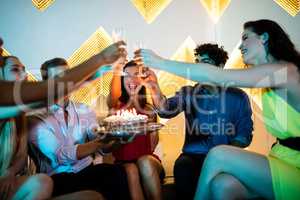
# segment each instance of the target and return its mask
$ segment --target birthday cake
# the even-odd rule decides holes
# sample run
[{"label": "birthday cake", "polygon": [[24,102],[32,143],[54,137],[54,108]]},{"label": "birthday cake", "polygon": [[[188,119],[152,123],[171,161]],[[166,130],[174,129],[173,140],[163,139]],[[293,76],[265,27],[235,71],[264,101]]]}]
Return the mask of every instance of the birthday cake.
[{"label": "birthday cake", "polygon": [[104,121],[105,125],[109,127],[122,126],[139,125],[144,124],[148,121],[148,117],[146,116],[147,115],[137,114],[135,109],[131,109],[133,110],[121,110],[116,113],[116,115],[112,115],[104,119]]},{"label": "birthday cake", "polygon": [[122,138],[126,138],[130,137],[134,134],[135,135],[143,135],[147,133],[150,133],[154,131],[157,131],[163,127],[163,125],[159,123],[153,122],[148,122],[148,116],[140,114],[137,114],[135,109],[131,109],[133,110],[122,110],[118,111],[115,115],[112,115],[104,119],[100,124],[101,129],[98,130],[99,134],[107,134],[112,137]]}]

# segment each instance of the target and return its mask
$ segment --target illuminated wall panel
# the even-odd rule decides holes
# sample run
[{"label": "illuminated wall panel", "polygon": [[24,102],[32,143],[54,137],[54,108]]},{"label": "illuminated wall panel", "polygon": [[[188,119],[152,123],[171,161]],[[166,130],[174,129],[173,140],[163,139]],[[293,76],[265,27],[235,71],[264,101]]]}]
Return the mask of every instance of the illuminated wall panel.
[{"label": "illuminated wall panel", "polygon": [[[73,67],[85,61],[92,56],[100,52],[105,48],[111,44],[112,44],[112,40],[108,33],[101,27],[87,39],[73,54],[68,60],[69,66]],[[108,95],[109,91],[110,82],[112,77],[112,73],[108,73],[103,76],[87,84],[76,91],[71,95],[71,99],[77,102],[86,103],[84,104],[91,105],[95,101],[100,94],[106,96]]]},{"label": "illuminated wall panel", "polygon": [[219,19],[222,15],[228,6],[230,4],[231,0],[200,0],[203,6],[204,6],[208,13],[215,23],[217,23]]},{"label": "illuminated wall panel", "polygon": [[291,16],[295,17],[297,15],[300,10],[300,0],[273,0],[291,15]]},{"label": "illuminated wall panel", "polygon": [[72,67],[77,65],[83,62],[92,56],[100,52],[105,48],[111,44],[112,44],[112,40],[108,33],[101,27],[96,30],[96,32],[91,35],[76,51],[72,54],[68,60],[69,65]]},{"label": "illuminated wall panel", "polygon": [[10,55],[8,51],[7,50],[3,48],[2,56],[3,54],[3,56],[7,56]]},{"label": "illuminated wall panel", "polygon": [[38,9],[38,10],[43,11],[49,7],[53,2],[54,4],[54,0],[32,0],[33,5]]},{"label": "illuminated wall panel", "polygon": [[172,0],[131,0],[131,1],[138,11],[143,17],[148,24],[152,23],[157,17],[169,4]]}]

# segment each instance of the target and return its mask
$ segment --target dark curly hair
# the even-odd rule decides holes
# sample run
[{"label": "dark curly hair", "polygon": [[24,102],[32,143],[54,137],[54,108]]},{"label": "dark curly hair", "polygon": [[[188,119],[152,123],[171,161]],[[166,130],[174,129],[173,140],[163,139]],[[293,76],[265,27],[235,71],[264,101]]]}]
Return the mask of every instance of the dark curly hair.
[{"label": "dark curly hair", "polygon": [[194,51],[194,54],[195,56],[200,55],[200,56],[206,54],[215,62],[216,66],[224,66],[228,58],[228,54],[223,48],[223,46],[219,47],[217,44],[205,43],[207,44],[198,45]]},{"label": "dark curly hair", "polygon": [[297,66],[299,73],[300,71],[300,56],[291,40],[290,39],[287,33],[282,29],[280,25],[273,21],[271,20],[264,19],[260,20],[254,21],[249,21],[244,24],[244,29],[249,29],[259,35],[263,35],[261,34],[266,33],[270,36],[266,44],[267,45],[266,47],[269,52],[274,58],[278,60],[282,60],[293,63]]}]

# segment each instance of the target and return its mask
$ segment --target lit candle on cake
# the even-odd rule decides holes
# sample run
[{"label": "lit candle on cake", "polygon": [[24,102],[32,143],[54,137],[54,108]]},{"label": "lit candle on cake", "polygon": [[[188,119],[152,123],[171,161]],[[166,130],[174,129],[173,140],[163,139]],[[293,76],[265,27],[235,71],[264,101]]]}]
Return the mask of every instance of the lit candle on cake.
[{"label": "lit candle on cake", "polygon": [[104,119],[105,122],[110,123],[119,123],[125,125],[127,124],[125,123],[131,124],[129,123],[145,122],[149,119],[148,118],[146,115],[138,114],[137,113],[135,109],[133,108],[134,109],[124,110],[118,110],[115,115],[112,115]]}]

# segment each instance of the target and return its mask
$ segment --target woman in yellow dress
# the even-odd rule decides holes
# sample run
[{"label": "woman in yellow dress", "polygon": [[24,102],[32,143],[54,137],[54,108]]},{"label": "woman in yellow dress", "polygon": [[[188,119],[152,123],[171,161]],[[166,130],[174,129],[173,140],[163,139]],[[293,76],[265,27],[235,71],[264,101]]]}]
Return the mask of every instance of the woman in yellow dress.
[{"label": "woman in yellow dress", "polygon": [[293,44],[286,33],[276,22],[269,20],[259,20],[245,23],[240,47],[244,62],[252,67],[245,69],[221,69],[202,63],[194,64],[179,62],[163,59],[151,51],[143,49],[136,52],[136,60],[142,62],[147,66],[167,71],[200,82],[212,82],[219,85],[234,87],[265,88],[262,99],[264,120],[268,132],[278,138],[277,142],[272,148],[270,154],[266,156],[229,146],[218,146],[210,151],[202,169],[197,188],[195,199],[199,200],[218,199],[247,199],[255,197],[262,197],[266,199],[300,199],[300,77],[300,57]]}]

